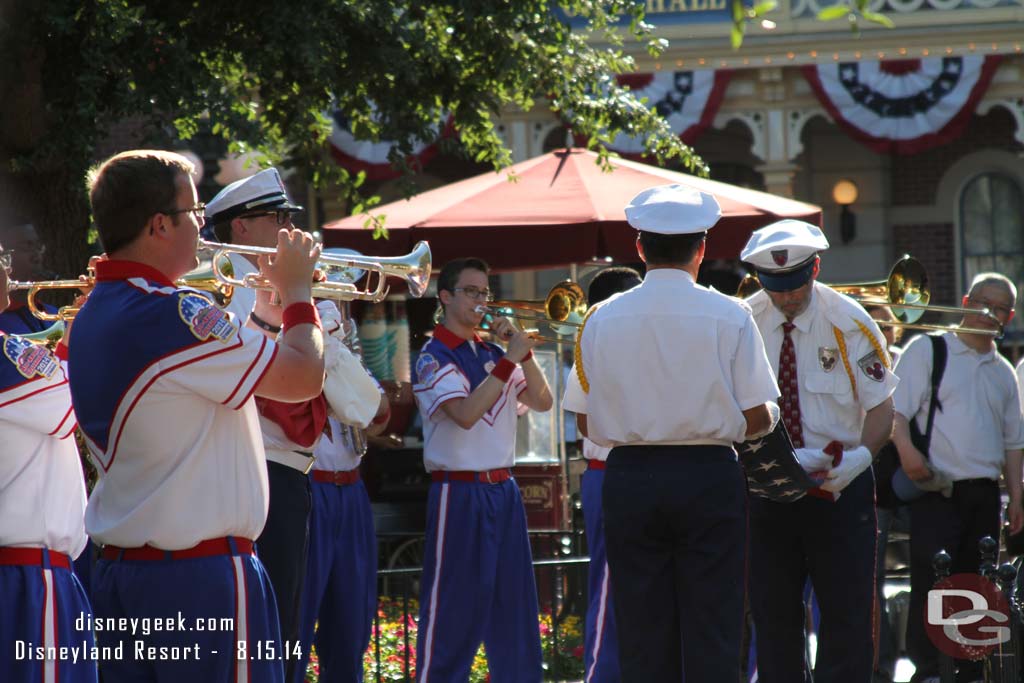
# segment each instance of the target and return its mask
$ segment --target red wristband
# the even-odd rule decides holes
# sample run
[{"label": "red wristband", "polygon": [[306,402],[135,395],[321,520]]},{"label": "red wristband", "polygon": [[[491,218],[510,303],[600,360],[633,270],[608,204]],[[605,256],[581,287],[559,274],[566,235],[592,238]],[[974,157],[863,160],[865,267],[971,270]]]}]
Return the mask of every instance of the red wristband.
[{"label": "red wristband", "polygon": [[312,324],[322,330],[320,318],[317,309],[309,302],[298,302],[292,304],[285,309],[282,314],[282,329],[286,329],[301,324]]},{"label": "red wristband", "polygon": [[520,364],[525,363],[525,362],[530,360],[533,358],[533,354],[532,350],[533,349],[529,350],[526,356],[520,362]]},{"label": "red wristband", "polygon": [[516,367],[516,364],[511,361],[507,358],[503,357],[497,363],[491,372],[492,375],[503,383],[507,383]]}]

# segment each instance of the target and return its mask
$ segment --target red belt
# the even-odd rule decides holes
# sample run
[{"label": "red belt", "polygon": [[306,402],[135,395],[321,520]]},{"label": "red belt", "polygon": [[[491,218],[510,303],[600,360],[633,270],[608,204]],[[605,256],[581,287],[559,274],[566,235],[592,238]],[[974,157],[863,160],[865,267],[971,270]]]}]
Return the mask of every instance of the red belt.
[{"label": "red belt", "polygon": [[512,474],[509,468],[500,468],[494,470],[475,472],[477,471],[435,471],[431,473],[433,482],[458,481],[488,483],[493,484],[503,482],[511,478]]},{"label": "red belt", "polygon": [[313,480],[320,483],[332,484],[336,486],[350,485],[360,481],[360,474],[358,468],[350,471],[313,470],[312,473]]},{"label": "red belt", "polygon": [[[0,547],[0,565],[44,566],[43,559],[43,548]],[[51,567],[70,569],[71,561],[68,555],[54,551],[49,551],[49,563]]]},{"label": "red belt", "polygon": [[149,561],[176,560],[192,559],[223,555],[232,555],[230,541],[233,539],[239,555],[253,555],[253,540],[236,537],[221,537],[203,541],[188,549],[168,551],[147,545],[142,547],[126,548],[110,545],[105,545],[101,552],[101,559],[114,561],[127,560],[134,561],[138,560]]},{"label": "red belt", "polygon": [[594,470],[606,470],[606,462],[601,460],[591,459],[587,459],[587,469]]}]

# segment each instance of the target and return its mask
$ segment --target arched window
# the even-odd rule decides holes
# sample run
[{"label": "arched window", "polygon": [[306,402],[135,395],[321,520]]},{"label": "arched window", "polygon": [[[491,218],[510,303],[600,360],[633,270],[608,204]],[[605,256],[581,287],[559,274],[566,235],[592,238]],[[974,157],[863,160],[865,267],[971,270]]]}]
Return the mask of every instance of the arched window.
[{"label": "arched window", "polygon": [[[984,173],[973,178],[962,190],[960,205],[961,271],[965,291],[976,274],[993,270],[1010,278],[1020,290],[1024,284],[1024,194],[1013,177],[1000,173]],[[1007,338],[1024,339],[1024,330],[1019,312],[1007,330]],[[1021,309],[1020,295],[1017,302],[1017,310]]]}]

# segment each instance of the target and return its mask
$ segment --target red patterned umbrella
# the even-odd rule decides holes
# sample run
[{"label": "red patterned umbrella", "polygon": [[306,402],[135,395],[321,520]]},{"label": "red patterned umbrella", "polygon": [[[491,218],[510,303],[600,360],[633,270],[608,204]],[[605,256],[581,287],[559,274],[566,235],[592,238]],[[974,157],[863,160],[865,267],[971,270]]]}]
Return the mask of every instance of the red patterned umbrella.
[{"label": "red patterned umbrella", "polygon": [[[372,231],[363,227],[367,216],[352,216],[323,226],[325,245],[350,247],[369,255],[392,256],[408,253],[417,240],[429,241],[436,265],[460,256],[480,256],[498,271],[556,267],[607,257],[619,262],[636,261],[635,231],[625,220],[624,207],[639,191],[657,185],[677,183],[714,194],[724,215],[708,237],[706,258],[737,258],[751,231],[783,218],[795,218],[821,225],[821,207],[623,159],[611,159],[613,170],[605,173],[596,163],[596,153],[576,149],[555,151],[514,165],[507,172],[483,174],[373,209],[373,214],[385,214],[389,240],[372,240]],[[519,180],[509,183],[509,172]]]}]

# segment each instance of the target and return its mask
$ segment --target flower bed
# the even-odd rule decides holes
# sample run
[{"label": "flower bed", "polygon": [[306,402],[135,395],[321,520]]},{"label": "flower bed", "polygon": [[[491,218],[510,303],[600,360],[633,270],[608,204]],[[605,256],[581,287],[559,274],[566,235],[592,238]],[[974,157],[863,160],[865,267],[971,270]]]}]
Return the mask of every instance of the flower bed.
[{"label": "flower bed", "polygon": [[[376,683],[380,681],[406,681],[406,647],[408,647],[409,680],[413,679],[416,663],[416,645],[418,604],[414,601],[408,601],[408,614],[403,617],[402,602],[382,597],[378,603],[379,635],[372,633],[369,647],[364,658],[364,683]],[[583,624],[579,617],[569,616],[557,626],[557,652],[555,648],[555,631],[550,613],[541,613],[539,623],[546,681],[580,680],[583,676]],[[474,658],[469,679],[470,683],[484,683],[490,680],[483,645]],[[319,679],[319,663],[314,649],[311,654],[306,676],[306,683],[317,683]],[[380,648],[380,665],[378,669],[377,641]]]}]

